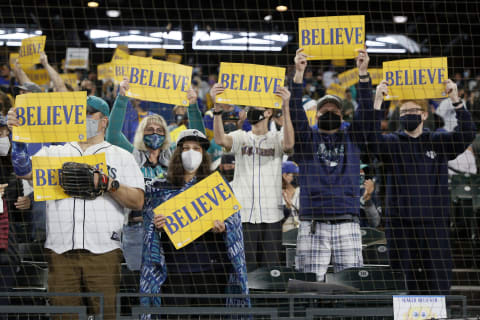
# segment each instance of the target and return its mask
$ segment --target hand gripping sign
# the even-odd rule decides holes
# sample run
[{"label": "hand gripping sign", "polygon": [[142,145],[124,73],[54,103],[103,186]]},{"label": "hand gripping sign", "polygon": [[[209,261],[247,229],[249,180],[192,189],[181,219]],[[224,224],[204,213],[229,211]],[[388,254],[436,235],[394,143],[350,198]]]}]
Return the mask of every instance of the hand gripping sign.
[{"label": "hand gripping sign", "polygon": [[81,92],[63,92],[41,93],[33,93],[18,95],[15,102],[15,107],[20,126],[13,127],[12,137],[14,141],[30,143],[59,142],[86,141],[86,91]]},{"label": "hand gripping sign", "polygon": [[426,99],[447,97],[444,83],[448,77],[447,57],[440,57],[437,58],[409,59],[383,62],[383,78],[387,81],[388,91],[388,95],[384,100]]},{"label": "hand gripping sign", "polygon": [[216,97],[216,102],[220,103],[262,107],[269,108],[275,108],[280,109],[282,106],[282,99],[274,94],[280,86],[283,86],[285,78],[285,68],[260,65],[235,63],[226,63],[222,62],[220,65],[219,84],[220,82],[226,90]]},{"label": "hand gripping sign", "polygon": [[165,202],[153,210],[157,214],[163,214],[166,218],[166,224],[163,229],[166,233],[176,248],[179,249],[189,244],[212,228],[215,220],[223,221],[242,208],[229,185],[219,173],[215,172],[192,187]]},{"label": "hand gripping sign", "polygon": [[176,105],[188,106],[187,92],[191,85],[192,67],[179,64],[141,57],[133,56],[129,56],[128,60],[119,60],[114,63],[114,77],[116,81],[121,82],[125,76],[129,79],[130,88],[126,95],[130,97],[143,100],[159,102]]},{"label": "hand gripping sign", "polygon": [[357,16],[334,16],[306,18],[299,18],[299,47],[305,49],[304,53],[308,55],[307,60],[351,59],[357,56],[356,50],[365,48],[365,20],[364,16],[359,15]]},{"label": "hand gripping sign", "polygon": [[63,163],[68,162],[86,163],[95,167],[100,171],[108,174],[106,162],[105,153],[99,153],[101,154],[73,157],[55,157],[33,156],[32,159],[32,175],[35,201],[40,201],[64,199],[69,197],[64,191],[60,184],[59,177],[60,177],[59,173],[62,167]]}]

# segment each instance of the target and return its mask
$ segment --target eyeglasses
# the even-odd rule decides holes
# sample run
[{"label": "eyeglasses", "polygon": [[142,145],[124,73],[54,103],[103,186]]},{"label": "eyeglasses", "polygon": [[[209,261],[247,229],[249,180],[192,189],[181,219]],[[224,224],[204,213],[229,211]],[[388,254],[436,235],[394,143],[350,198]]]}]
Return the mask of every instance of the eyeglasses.
[{"label": "eyeglasses", "polygon": [[400,110],[400,115],[413,114],[420,113],[418,112],[423,112],[423,109],[419,108],[412,108],[410,109]]},{"label": "eyeglasses", "polygon": [[155,129],[150,127],[149,128],[145,128],[144,130],[144,134],[148,134],[147,135],[155,133],[157,134],[164,135],[164,130],[163,128],[159,128]]}]

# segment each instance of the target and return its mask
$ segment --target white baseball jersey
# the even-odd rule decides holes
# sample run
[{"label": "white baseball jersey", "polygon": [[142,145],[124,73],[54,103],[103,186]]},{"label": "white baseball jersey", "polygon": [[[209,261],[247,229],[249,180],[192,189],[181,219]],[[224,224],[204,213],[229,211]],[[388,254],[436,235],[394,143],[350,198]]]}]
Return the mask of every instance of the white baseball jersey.
[{"label": "white baseball jersey", "polygon": [[242,205],[241,214],[242,222],[259,223],[272,223],[280,221],[283,217],[282,198],[282,174],[283,138],[283,132],[274,132],[270,131],[266,134],[261,136],[241,130],[237,130],[229,134],[233,140],[232,151],[235,155],[235,168],[234,179],[232,183],[232,187],[236,197]]},{"label": "white baseball jersey", "polygon": [[[92,200],[70,198],[58,200],[47,201],[46,210],[47,234],[45,247],[59,254],[75,249],[84,249],[96,254],[105,253],[120,248],[119,236],[124,220],[124,208],[107,193]],[[67,143],[62,146],[55,146],[43,147],[35,156],[43,156],[58,157],[67,156],[81,156],[105,153],[106,161],[110,177],[118,180],[120,184],[144,190],[144,178],[132,154],[105,141],[82,151],[77,142]]]}]

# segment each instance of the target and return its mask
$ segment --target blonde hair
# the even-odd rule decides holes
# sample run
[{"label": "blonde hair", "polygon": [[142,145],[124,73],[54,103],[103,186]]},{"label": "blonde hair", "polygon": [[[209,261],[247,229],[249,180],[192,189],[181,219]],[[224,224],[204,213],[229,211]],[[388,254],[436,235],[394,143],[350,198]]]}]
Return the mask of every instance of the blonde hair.
[{"label": "blonde hair", "polygon": [[133,146],[137,149],[143,151],[147,151],[147,148],[143,141],[144,135],[144,131],[147,126],[151,124],[156,124],[162,127],[165,133],[165,139],[163,145],[161,146],[161,150],[169,149],[170,145],[170,136],[169,132],[167,128],[167,124],[163,117],[159,115],[155,114],[154,115],[150,115],[144,118],[140,123],[137,128],[134,138]]},{"label": "blonde hair", "polygon": [[429,106],[429,104],[427,100],[423,99],[408,99],[406,100],[401,100],[400,103],[400,107],[409,102],[410,102],[420,107],[424,112],[428,112]]}]

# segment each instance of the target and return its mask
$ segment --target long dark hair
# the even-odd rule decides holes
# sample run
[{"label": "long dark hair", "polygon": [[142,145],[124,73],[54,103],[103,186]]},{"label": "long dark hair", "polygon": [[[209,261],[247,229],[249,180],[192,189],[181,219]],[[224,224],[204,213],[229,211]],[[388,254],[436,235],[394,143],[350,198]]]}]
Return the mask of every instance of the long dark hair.
[{"label": "long dark hair", "polygon": [[[185,183],[184,179],[185,169],[184,171],[181,155],[183,151],[182,149],[182,145],[178,145],[170,159],[167,175],[167,180],[171,183],[176,186],[183,186]],[[203,179],[211,174],[210,165],[211,165],[211,161],[210,157],[204,147],[203,150],[202,162],[197,170],[195,175],[198,181]]]}]

